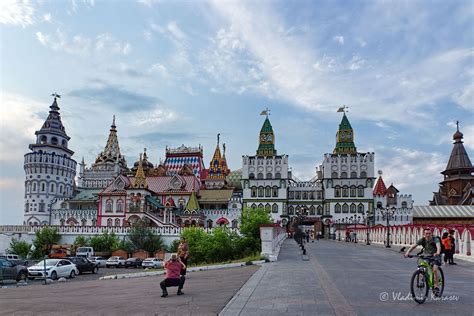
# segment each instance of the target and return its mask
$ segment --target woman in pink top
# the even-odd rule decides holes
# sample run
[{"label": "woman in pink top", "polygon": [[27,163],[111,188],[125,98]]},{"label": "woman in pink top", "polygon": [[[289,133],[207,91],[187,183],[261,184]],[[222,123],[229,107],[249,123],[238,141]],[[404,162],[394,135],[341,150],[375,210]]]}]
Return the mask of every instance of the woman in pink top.
[{"label": "woman in pink top", "polygon": [[185,264],[181,262],[180,258],[174,253],[169,260],[165,262],[164,268],[166,269],[165,279],[161,283],[160,281],[160,286],[162,290],[162,294],[161,297],[165,297],[168,296],[167,287],[178,286],[177,296],[185,294],[181,291],[184,285],[185,281],[185,276],[180,276],[181,269],[186,269]]}]

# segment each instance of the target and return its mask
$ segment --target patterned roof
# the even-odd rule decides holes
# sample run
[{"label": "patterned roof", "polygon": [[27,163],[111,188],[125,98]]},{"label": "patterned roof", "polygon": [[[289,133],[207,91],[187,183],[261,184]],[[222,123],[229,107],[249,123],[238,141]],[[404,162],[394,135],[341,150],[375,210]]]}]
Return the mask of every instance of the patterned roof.
[{"label": "patterned roof", "polygon": [[41,131],[36,132],[37,134],[42,133],[55,132],[61,135],[69,140],[70,139],[67,135],[63,124],[62,123],[59,111],[60,109],[57,103],[57,100],[56,95],[50,108],[49,114],[43,125],[40,130]]},{"label": "patterned roof", "polygon": [[80,191],[74,196],[70,199],[67,201],[96,201],[98,198],[98,194],[103,190],[101,189],[80,189]]},{"label": "patterned roof", "polygon": [[174,152],[169,152],[167,151],[166,158],[164,163],[167,169],[168,175],[174,175],[178,173],[182,168],[186,164],[190,166],[193,172],[196,177],[200,178],[201,174],[201,170],[205,168],[202,159],[202,152],[197,152],[178,154]]},{"label": "patterned roof", "polygon": [[233,190],[218,190],[212,189],[214,190],[201,190],[200,192],[200,196],[199,200],[201,203],[218,202],[223,202],[227,203],[231,198],[232,196]]},{"label": "patterned roof", "polygon": [[442,206],[413,206],[413,217],[416,218],[469,218],[474,219],[474,205],[457,206],[459,205],[444,205]]},{"label": "patterned roof", "polygon": [[383,180],[381,176],[379,176],[379,177],[376,184],[374,188],[373,195],[376,196],[385,196],[387,190]]},{"label": "patterned roof", "polygon": [[227,177],[227,181],[229,185],[234,187],[237,188],[241,188],[242,169],[238,169],[231,172]]},{"label": "patterned roof", "polygon": [[107,142],[105,146],[103,151],[98,155],[96,159],[95,164],[99,164],[105,162],[118,162],[122,169],[126,169],[127,165],[124,156],[120,154],[120,149],[118,141],[117,132],[115,122],[115,115],[114,115]]},{"label": "patterned roof", "polygon": [[[199,189],[199,181],[196,177],[192,176],[182,176],[177,175],[173,176],[168,176],[162,177],[158,176],[154,177],[145,177],[147,188],[148,190],[153,192],[158,195],[162,194],[177,193],[191,193],[193,189],[193,181],[195,189]],[[116,190],[114,187],[114,182],[102,191],[103,194],[118,192],[127,192],[124,190]],[[123,177],[126,183],[126,187],[130,187],[131,183],[134,183],[135,177],[120,176]]]}]

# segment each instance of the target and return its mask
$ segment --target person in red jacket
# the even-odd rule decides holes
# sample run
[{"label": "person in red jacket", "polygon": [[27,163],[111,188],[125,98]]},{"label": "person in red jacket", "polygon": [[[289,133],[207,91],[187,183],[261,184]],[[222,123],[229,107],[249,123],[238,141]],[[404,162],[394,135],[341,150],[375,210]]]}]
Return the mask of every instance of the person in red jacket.
[{"label": "person in red jacket", "polygon": [[167,287],[178,286],[177,295],[183,295],[182,289],[184,285],[185,281],[185,276],[180,275],[181,269],[186,269],[186,266],[181,261],[179,257],[174,253],[169,260],[165,262],[164,268],[166,269],[165,279],[159,284],[162,290],[162,294],[161,297],[165,297],[168,296]]}]

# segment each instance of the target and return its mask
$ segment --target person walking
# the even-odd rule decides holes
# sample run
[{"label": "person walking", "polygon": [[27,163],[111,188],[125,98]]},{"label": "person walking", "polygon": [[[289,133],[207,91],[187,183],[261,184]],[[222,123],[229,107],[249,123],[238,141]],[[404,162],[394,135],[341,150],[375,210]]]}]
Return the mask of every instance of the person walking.
[{"label": "person walking", "polygon": [[[177,254],[181,261],[184,265],[187,266],[187,262],[189,257],[189,252],[188,245],[184,236],[180,238],[180,243],[178,246]],[[181,271],[181,275],[185,276],[186,274],[186,267],[185,267]]]},{"label": "person walking", "polygon": [[167,261],[165,263],[164,267],[166,271],[165,278],[160,284],[160,288],[162,289],[162,293],[161,297],[165,297],[168,296],[167,287],[179,286],[178,287],[177,295],[181,295],[185,294],[182,291],[185,281],[185,276],[181,275],[180,277],[180,272],[182,269],[186,269],[186,266],[182,263],[180,259],[176,254],[172,254],[171,258]]},{"label": "person walking", "polygon": [[455,232],[454,230],[450,230],[449,233],[449,238],[451,242],[451,249],[449,258],[448,263],[451,265],[456,265],[456,263],[454,263],[454,257],[456,246],[454,234]]},{"label": "person walking", "polygon": [[444,262],[446,265],[451,255],[451,240],[450,240],[448,232],[444,232],[441,239],[442,245],[443,245],[445,250],[444,255]]}]

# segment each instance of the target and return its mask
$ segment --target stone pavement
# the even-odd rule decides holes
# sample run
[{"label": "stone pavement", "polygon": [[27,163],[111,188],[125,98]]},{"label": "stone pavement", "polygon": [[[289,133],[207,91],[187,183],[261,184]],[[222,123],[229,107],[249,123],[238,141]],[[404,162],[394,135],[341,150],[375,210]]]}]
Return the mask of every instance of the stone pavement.
[{"label": "stone pavement", "polygon": [[442,300],[429,299],[421,306],[410,299],[410,278],[416,267],[416,259],[405,259],[401,253],[383,248],[349,243],[322,240],[306,244],[309,261],[303,261],[298,247],[294,240],[288,239],[283,245],[277,262],[266,264],[252,276],[220,313],[220,315],[403,315],[431,315],[435,314],[458,315],[473,315],[474,305],[474,265],[468,262],[452,266],[443,266],[447,285]]}]

